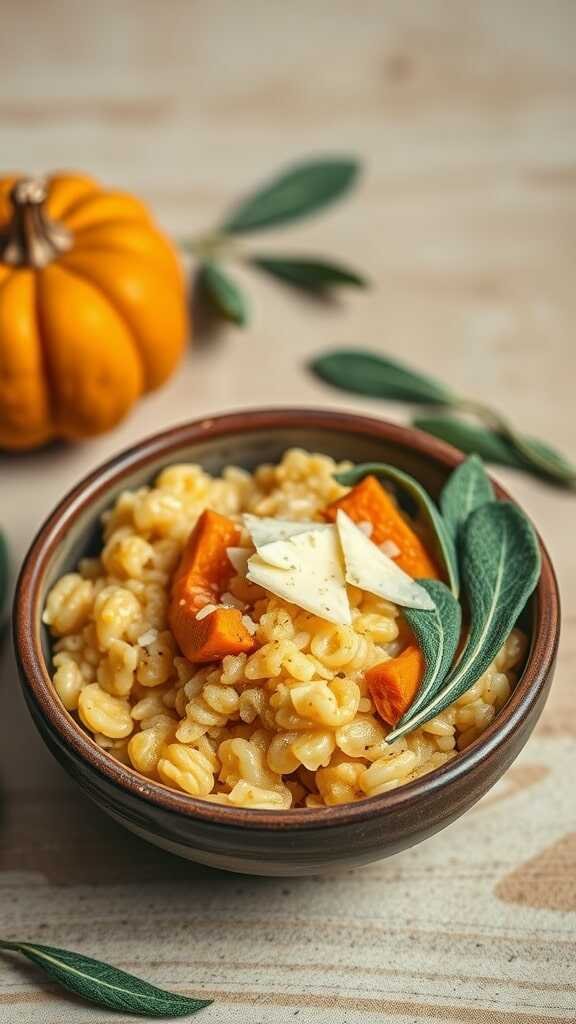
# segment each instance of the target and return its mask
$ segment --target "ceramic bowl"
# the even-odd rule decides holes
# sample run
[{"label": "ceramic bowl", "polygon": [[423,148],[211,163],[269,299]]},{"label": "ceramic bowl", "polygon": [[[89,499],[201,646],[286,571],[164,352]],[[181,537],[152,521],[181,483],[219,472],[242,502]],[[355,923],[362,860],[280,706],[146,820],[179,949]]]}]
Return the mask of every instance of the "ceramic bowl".
[{"label": "ceramic bowl", "polygon": [[277,461],[286,449],[295,446],[358,462],[389,461],[413,475],[435,496],[462,456],[455,449],[421,432],[365,416],[317,410],[252,410],[198,420],[150,437],[112,459],[85,478],[60,502],[41,528],[26,557],[17,587],[14,621],[16,651],[24,694],[38,730],[52,752],[92,800],[121,824],[148,841],[191,860],[232,871],[276,875],[316,874],[337,867],[358,865],[394,854],[431,836],[463,814],[501,777],[525,744],[542,711],[551,682],[559,632],[559,597],[553,569],[544,546],[541,580],[524,616],[531,641],[524,671],[510,699],[481,737],[441,768],[398,789],[356,803],[327,808],[272,811],[230,808],[202,801],[149,780],[108,756],[61,706],[50,681],[50,639],[40,617],[48,590],[63,573],[71,570],[82,556],[100,549],[99,518],[123,489],[134,489],[151,480],[169,463],[194,461],[215,475],[229,463],[251,469],[261,463]]}]

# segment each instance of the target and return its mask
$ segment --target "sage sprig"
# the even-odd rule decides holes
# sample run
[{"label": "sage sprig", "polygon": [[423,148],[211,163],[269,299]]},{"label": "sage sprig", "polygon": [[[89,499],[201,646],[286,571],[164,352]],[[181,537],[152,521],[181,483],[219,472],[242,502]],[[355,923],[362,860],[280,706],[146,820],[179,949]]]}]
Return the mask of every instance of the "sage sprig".
[{"label": "sage sprig", "polygon": [[360,164],[355,158],[341,157],[306,161],[284,171],[241,201],[214,230],[196,239],[181,239],[180,247],[200,260],[196,281],[197,293],[209,302],[212,309],[239,326],[245,326],[249,319],[248,304],[239,285],[227,272],[229,263],[244,264],[295,287],[317,295],[324,295],[328,290],[342,286],[365,287],[367,282],[364,276],[340,263],[321,258],[299,257],[245,251],[238,242],[240,236],[295,222],[319,212],[340,199],[355,186],[360,172]]},{"label": "sage sprig", "polygon": [[425,523],[429,528],[436,558],[443,569],[451,591],[457,598],[459,591],[459,578],[458,565],[454,543],[441,515],[431,497],[418,481],[408,474],[394,466],[383,463],[366,463],[355,466],[349,470],[334,474],[336,480],[344,486],[352,486],[369,474],[392,482],[399,491],[401,496],[408,496],[416,506]]},{"label": "sage sprig", "polygon": [[434,602],[435,607],[433,611],[423,611],[419,609],[404,608],[404,615],[424,656],[425,670],[421,685],[407,713],[401,720],[399,725],[409,721],[420,708],[430,701],[442,684],[451,666],[459,641],[462,617],[460,604],[451,592],[442,582],[435,580],[421,580],[419,585],[426,589]]},{"label": "sage sprig", "polygon": [[415,714],[409,711],[404,721],[387,735],[388,744],[434,717],[456,700],[479,679],[491,663],[515,624],[528,599],[535,588],[540,574],[540,549],[533,527],[521,511],[512,503],[492,501],[477,507],[465,523],[462,535],[462,578],[468,604],[470,624],[466,645],[458,661],[432,699],[425,702]]},{"label": "sage sprig", "polygon": [[[410,707],[385,740],[389,743],[433,718],[456,700],[482,676],[506,640],[537,583],[540,573],[540,546],[532,525],[518,507],[508,502],[497,501],[481,459],[473,455],[460,464],[449,478],[440,495],[440,512],[422,486],[408,474],[388,464],[366,463],[334,475],[342,485],[352,486],[369,474],[391,481],[397,486],[399,502],[405,494],[414,502],[428,525],[437,556],[444,569],[450,588],[438,580],[419,580],[434,602],[433,610],[405,608],[403,613],[424,657],[424,676]],[[454,660],[460,637],[462,614],[457,598],[460,576],[470,624],[465,645],[458,659]]]},{"label": "sage sprig", "polygon": [[89,1002],[108,1009],[154,1018],[182,1017],[191,1015],[213,1002],[166,991],[106,963],[77,953],[55,947],[26,942],[0,940],[0,949],[21,953],[65,988]]},{"label": "sage sprig", "polygon": [[467,421],[452,417],[417,418],[413,424],[448,441],[464,451],[481,455],[488,460],[522,469],[561,486],[576,489],[576,467],[547,444],[519,433],[506,418],[487,404],[461,396],[434,379],[410,368],[399,361],[357,349],[345,349],[326,353],[312,361],[310,368],[321,379],[342,390],[373,397],[435,407],[450,408],[456,412],[476,416],[482,426],[470,426]]},{"label": "sage sprig", "polygon": [[[451,416],[425,416],[412,419],[413,426],[453,445],[465,453],[476,454],[488,462],[530,472],[550,481],[550,474],[534,462],[528,462],[519,449],[512,444],[505,436],[485,427]],[[564,483],[569,486],[576,470],[562,455],[544,442],[537,439],[524,437],[523,444],[529,444],[533,453],[538,451],[547,466],[556,466],[558,472],[565,477]]]}]

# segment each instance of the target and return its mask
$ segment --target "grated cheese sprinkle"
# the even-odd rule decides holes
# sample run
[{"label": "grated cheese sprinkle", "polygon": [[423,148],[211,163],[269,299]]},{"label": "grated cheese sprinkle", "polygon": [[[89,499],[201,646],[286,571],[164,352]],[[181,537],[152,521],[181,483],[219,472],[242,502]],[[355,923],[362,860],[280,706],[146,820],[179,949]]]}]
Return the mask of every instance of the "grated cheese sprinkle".
[{"label": "grated cheese sprinkle", "polygon": [[358,528],[369,538],[373,537],[372,536],[373,530],[373,524],[369,521],[359,521],[357,524]]},{"label": "grated cheese sprinkle", "polygon": [[381,551],[386,555],[391,558],[395,558],[401,554],[401,550],[395,542],[391,540],[386,540],[379,546]]},{"label": "grated cheese sprinkle", "polygon": [[196,614],[195,618],[199,621],[203,619],[214,612],[217,608],[222,606],[208,603],[201,608]]},{"label": "grated cheese sprinkle", "polygon": [[237,598],[230,592],[226,592],[221,595],[221,602],[223,606],[236,608],[242,611],[246,606],[244,602]]},{"label": "grated cheese sprinkle", "polygon": [[147,646],[157,640],[158,636],[158,630],[154,628],[150,628],[138,637],[137,641],[138,645],[143,647]]},{"label": "grated cheese sprinkle", "polygon": [[257,624],[247,615],[243,615],[241,620],[243,624],[247,630],[251,635],[255,635],[257,631]]}]

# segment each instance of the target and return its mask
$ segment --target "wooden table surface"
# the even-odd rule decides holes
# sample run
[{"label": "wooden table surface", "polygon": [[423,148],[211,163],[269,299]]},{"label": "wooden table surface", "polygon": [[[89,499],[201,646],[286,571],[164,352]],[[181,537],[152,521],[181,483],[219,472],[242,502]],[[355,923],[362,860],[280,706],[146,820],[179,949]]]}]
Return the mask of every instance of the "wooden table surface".
[{"label": "wooden table surface", "polygon": [[[284,163],[315,153],[359,153],[367,169],[356,196],[320,218],[266,237],[266,249],[337,254],[370,273],[371,292],[348,294],[328,309],[295,298],[279,287],[244,275],[253,306],[252,326],[196,345],[168,387],[142,403],[118,430],[90,443],[0,460],[0,511],[16,567],[42,518],[66,489],[101,460],[148,433],[189,417],[258,404],[318,404],[364,410],[365,404],[329,392],[305,373],[305,360],[328,346],[357,344],[396,353],[472,394],[492,400],[527,429],[576,455],[574,380],[576,365],[576,6],[572,0],[369,0],[277,3],[264,0],[181,0],[81,3],[4,0],[2,7],[0,127],[5,169],[80,168],[139,194],[152,204],[165,227],[180,236],[207,228],[240,193]],[[574,786],[576,595],[575,498],[507,470],[496,473],[535,518],[556,561],[564,599],[564,636],[556,682],[544,716],[523,754],[502,781],[472,812],[432,840],[389,861],[320,880],[263,880],[220,874],[171,858],[128,835],[92,807],[52,760],[33,729],[20,696],[9,641],[4,642],[2,671],[0,935],[68,946],[110,960],[163,985],[213,996],[216,1002],[197,1019],[220,1024],[300,1021],[336,1024],[378,1021],[527,1024],[576,1019],[576,850]],[[79,1005],[44,982],[35,970],[5,956],[0,967],[0,1020],[16,1024],[102,1022],[111,1015]],[[370,407],[383,416],[402,418],[404,411],[382,403]]]}]

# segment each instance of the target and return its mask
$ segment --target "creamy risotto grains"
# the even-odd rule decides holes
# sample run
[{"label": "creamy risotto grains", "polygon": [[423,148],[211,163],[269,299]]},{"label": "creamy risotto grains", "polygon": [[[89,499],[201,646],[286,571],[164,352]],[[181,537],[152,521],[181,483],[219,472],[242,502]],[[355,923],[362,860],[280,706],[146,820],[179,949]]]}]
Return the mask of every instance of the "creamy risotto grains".
[{"label": "creamy risotto grains", "polygon": [[[53,684],[65,708],[76,716],[103,750],[146,776],[197,797],[232,806],[274,809],[335,805],[383,793],[441,766],[478,736],[509,697],[524,650],[524,636],[515,629],[485,674],[453,706],[391,745],[384,743],[388,727],[378,718],[365,681],[365,670],[399,654],[410,639],[399,608],[382,599],[348,586],[353,621],[350,626],[332,624],[259,588],[233,569],[221,602],[240,611],[242,624],[255,641],[253,651],[228,655],[213,664],[191,664],[179,651],[167,621],[170,583],[189,533],[206,507],[241,523],[241,512],[293,520],[315,520],[326,506],[347,491],[332,478],[337,465],[328,457],[291,449],[277,466],[261,466],[252,474],[230,467],[216,480],[195,465],[173,465],[161,473],[154,486],[123,493],[104,518],[104,547],[99,557],[87,559],[56,583],[47,599],[44,618],[53,636]],[[245,529],[239,544],[253,551]]]}]

